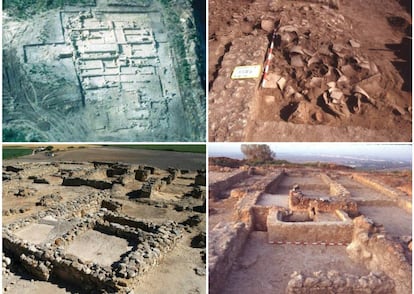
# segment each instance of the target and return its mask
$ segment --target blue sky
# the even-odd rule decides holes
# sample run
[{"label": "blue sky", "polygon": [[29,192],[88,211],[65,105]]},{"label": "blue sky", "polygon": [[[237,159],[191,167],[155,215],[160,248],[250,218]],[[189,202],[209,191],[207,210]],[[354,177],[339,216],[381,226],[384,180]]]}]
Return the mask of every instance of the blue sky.
[{"label": "blue sky", "polygon": [[[412,149],[410,144],[392,144],[358,143],[270,143],[269,145],[272,150],[276,152],[276,156],[285,154],[294,155],[320,155],[343,156],[361,157],[368,158],[411,161],[412,153]],[[208,145],[209,155],[215,156],[224,155],[237,154],[241,155],[240,147],[241,143],[209,143]]]}]

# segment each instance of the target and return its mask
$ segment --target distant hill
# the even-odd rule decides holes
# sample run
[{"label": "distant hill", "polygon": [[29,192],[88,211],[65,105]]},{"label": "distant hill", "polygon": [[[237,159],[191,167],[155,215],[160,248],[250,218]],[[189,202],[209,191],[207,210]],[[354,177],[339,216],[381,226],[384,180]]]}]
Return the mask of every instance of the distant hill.
[{"label": "distant hill", "polygon": [[227,157],[209,157],[209,163],[210,167],[212,165],[224,167],[237,168],[243,165],[244,163],[244,161]]}]

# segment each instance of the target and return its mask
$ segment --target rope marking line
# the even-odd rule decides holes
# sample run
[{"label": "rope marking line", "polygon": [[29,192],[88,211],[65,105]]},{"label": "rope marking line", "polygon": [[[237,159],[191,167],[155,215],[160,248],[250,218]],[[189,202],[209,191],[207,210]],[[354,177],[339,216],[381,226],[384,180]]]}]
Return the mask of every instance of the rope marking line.
[{"label": "rope marking line", "polygon": [[301,241],[271,241],[267,242],[270,244],[285,245],[315,245],[334,246],[347,246],[351,243],[343,242],[329,242],[319,241],[315,242]]}]

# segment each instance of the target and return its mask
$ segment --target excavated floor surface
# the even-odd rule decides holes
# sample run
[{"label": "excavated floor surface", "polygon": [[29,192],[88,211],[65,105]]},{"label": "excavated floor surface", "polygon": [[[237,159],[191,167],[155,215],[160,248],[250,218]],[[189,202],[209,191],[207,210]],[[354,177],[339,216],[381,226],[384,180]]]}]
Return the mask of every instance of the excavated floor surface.
[{"label": "excavated floor surface", "polygon": [[250,234],[243,251],[236,261],[228,278],[228,284],[224,288],[223,293],[252,293],[256,294],[263,293],[283,293],[290,278],[290,274],[295,271],[301,271],[308,274],[322,269],[327,270],[336,270],[340,269],[341,271],[356,274],[368,274],[367,270],[363,267],[351,261],[347,255],[344,246],[292,245],[276,245],[267,243],[267,236],[266,232],[254,232]]},{"label": "excavated floor surface", "polygon": [[[235,4],[220,0],[210,1],[209,16],[209,85],[209,136],[211,141],[411,141],[411,55],[411,15],[396,1],[382,1],[375,3],[356,1],[337,1],[340,9],[332,9],[321,4],[298,1],[279,1],[257,0]],[[277,33],[267,82],[268,88],[260,88],[260,78],[253,80],[231,80],[230,76],[235,66],[259,64],[263,66],[272,36],[272,29],[262,30],[263,20],[276,23]]]}]

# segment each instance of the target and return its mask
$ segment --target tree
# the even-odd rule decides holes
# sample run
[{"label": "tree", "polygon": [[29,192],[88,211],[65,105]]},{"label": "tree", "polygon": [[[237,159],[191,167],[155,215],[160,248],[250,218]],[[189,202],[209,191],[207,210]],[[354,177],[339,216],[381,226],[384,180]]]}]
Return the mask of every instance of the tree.
[{"label": "tree", "polygon": [[244,155],[246,160],[249,162],[259,163],[263,163],[267,161],[273,161],[275,158],[276,154],[272,151],[268,145],[264,144],[242,144],[241,146],[241,150]]}]

